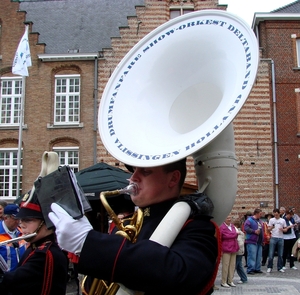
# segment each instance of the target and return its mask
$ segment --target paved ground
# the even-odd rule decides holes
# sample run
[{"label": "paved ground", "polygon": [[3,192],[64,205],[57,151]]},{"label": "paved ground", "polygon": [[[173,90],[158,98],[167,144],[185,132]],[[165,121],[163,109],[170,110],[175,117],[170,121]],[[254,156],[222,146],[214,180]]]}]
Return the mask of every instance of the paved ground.
[{"label": "paved ground", "polygon": [[[277,268],[270,273],[267,273],[267,266],[262,266],[261,270],[265,273],[261,274],[251,275],[253,276],[248,275],[248,283],[244,284],[237,284],[236,283],[237,287],[227,288],[220,287],[221,271],[222,265],[220,265],[216,282],[216,286],[220,289],[214,291],[214,295],[220,294],[235,295],[265,295],[269,294],[274,295],[300,295],[300,263],[296,262],[295,265],[298,269],[297,270],[289,269],[289,268],[283,273],[277,271]],[[67,290],[67,295],[77,295],[75,281],[71,280],[68,285]],[[235,273],[234,282],[235,283],[239,281],[239,277]],[[274,261],[274,266],[276,266],[277,261],[275,256]]]},{"label": "paved ground", "polygon": [[[280,295],[286,294],[293,295],[300,295],[300,263],[295,262],[295,266],[299,269],[294,270],[287,267],[284,273],[278,272],[276,266],[277,260],[275,256],[274,261],[274,265],[275,269],[271,273],[267,273],[267,267],[263,265],[261,269],[264,273],[262,274],[248,275],[248,283],[244,284],[237,284],[236,283],[237,287],[225,288],[220,286],[221,280],[221,265],[220,267],[216,281],[216,286],[220,289],[214,291],[214,294],[243,295],[267,295],[265,294]],[[240,280],[235,272],[234,283]]]}]

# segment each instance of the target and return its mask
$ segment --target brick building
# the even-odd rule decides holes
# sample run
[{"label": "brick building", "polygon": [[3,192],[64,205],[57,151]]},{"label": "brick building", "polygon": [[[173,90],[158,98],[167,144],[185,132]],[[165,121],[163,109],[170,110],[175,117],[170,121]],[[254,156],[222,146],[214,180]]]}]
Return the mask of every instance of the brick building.
[{"label": "brick building", "polygon": [[[40,170],[42,153],[46,150],[54,150],[59,152],[61,164],[69,164],[76,170],[81,170],[95,163],[103,161],[111,165],[125,167],[109,155],[102,143],[97,130],[97,119],[98,105],[107,82],[114,69],[127,52],[145,35],[168,20],[181,14],[203,9],[217,9],[226,10],[226,5],[219,5],[217,0],[195,1],[121,0],[117,1],[93,0],[77,1],[71,0],[49,1],[28,1],[20,3],[8,0],[1,0],[0,5],[0,20],[1,24],[0,43],[0,69],[1,81],[14,83],[21,78],[11,74],[11,66],[15,51],[24,30],[24,22],[30,25],[29,39],[33,66],[29,70],[29,76],[26,80],[24,123],[22,145],[22,192],[26,192],[31,186]],[[233,212],[237,216],[242,216],[245,212],[261,205],[266,213],[271,211],[276,203],[278,186],[280,205],[289,205],[284,188],[277,184],[275,174],[277,162],[274,161],[272,85],[271,58],[264,48],[269,43],[263,43],[259,68],[256,83],[245,105],[234,121],[236,152],[238,163],[238,190]],[[0,130],[0,172],[0,198],[13,200],[16,196],[16,154],[18,143],[18,122],[6,123],[1,117]],[[185,185],[194,189],[197,184],[193,166],[193,159],[189,157],[188,173]],[[62,86],[66,83],[75,93],[67,93]],[[300,208],[300,202],[295,199],[298,192],[294,191],[295,205]],[[64,97],[66,97],[69,109],[64,110]],[[296,101],[296,95],[293,89],[293,94]]]},{"label": "brick building", "polygon": [[269,83],[270,93],[270,109],[272,117],[271,122],[272,128],[273,170],[274,203],[277,207],[282,206],[286,207],[295,206],[299,209],[300,181],[300,160],[299,115],[299,85],[300,77],[299,64],[300,12],[300,1],[295,1],[290,4],[268,13],[255,13],[252,27],[257,36],[261,53],[261,63],[268,64],[268,69],[270,77]]}]

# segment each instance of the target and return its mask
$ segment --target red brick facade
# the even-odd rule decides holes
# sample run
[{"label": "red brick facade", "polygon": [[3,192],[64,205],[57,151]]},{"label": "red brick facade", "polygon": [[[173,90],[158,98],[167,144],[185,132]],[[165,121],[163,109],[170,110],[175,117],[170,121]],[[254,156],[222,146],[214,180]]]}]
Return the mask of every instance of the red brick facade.
[{"label": "red brick facade", "polygon": [[[33,182],[37,177],[41,169],[41,160],[43,152],[51,150],[56,146],[61,146],[66,147],[75,146],[79,148],[80,154],[80,160],[79,167],[83,169],[93,164],[93,142],[96,135],[93,122],[94,112],[93,91],[94,71],[95,63],[93,60],[83,61],[44,62],[38,59],[38,54],[44,53],[45,44],[39,44],[39,33],[33,33],[30,25],[29,34],[29,39],[32,61],[32,67],[29,68],[29,77],[26,77],[26,90],[24,112],[24,123],[26,127],[23,129],[22,136],[23,157],[22,166],[23,166],[22,189],[23,193],[31,189]],[[83,122],[83,127],[71,128],[49,128],[48,125],[53,125],[54,111],[53,112],[54,82],[54,76],[57,74],[80,74],[81,78],[81,106],[80,121]],[[1,77],[11,77],[16,76],[11,73],[12,62],[19,42],[24,32],[24,22],[26,22],[26,12],[18,11],[19,3],[13,3],[9,0],[0,1],[0,19],[1,23],[0,46],[0,55],[2,55],[0,62],[0,73]],[[18,142],[19,130],[2,128],[0,131],[0,148],[18,148]]]},{"label": "red brick facade", "polygon": [[[300,149],[299,126],[299,93],[295,90],[299,88],[300,74],[299,68],[297,65],[296,38],[300,38],[300,25],[299,21],[289,20],[267,20],[259,23],[259,36],[262,53],[262,58],[268,58],[273,60],[275,67],[275,103],[277,116],[276,121],[278,156],[278,205],[286,207],[293,206],[300,207],[299,199],[300,191],[300,163],[299,159]],[[271,130],[274,131],[274,125]]]},{"label": "red brick facade", "polygon": [[[261,60],[255,85],[245,105],[234,121],[236,154],[239,165],[237,198],[233,210],[234,215],[241,216],[259,206],[262,201],[268,203],[268,207],[262,209],[266,212],[271,212],[275,205],[275,192],[279,190],[280,205],[295,205],[300,208],[298,199],[299,189],[299,143],[299,117],[297,122],[296,99],[300,95],[295,92],[299,72],[292,69],[296,67],[295,60],[290,56],[295,56],[295,40],[290,38],[292,33],[300,36],[299,24],[268,22],[260,27]],[[94,72],[95,61],[90,60],[82,61],[75,60],[65,61],[44,62],[37,58],[38,54],[44,53],[45,44],[39,44],[39,32],[29,34],[30,45],[33,65],[30,69],[30,74],[26,82],[25,123],[27,127],[23,132],[23,192],[31,188],[32,184],[40,170],[40,161],[43,151],[52,149],[55,145],[66,146],[78,146],[80,153],[80,170],[94,164],[94,142],[97,146],[96,157],[97,162],[103,161],[111,165],[124,166],[108,154],[101,141],[93,121],[95,111],[93,102],[94,92]],[[106,84],[113,70],[128,51],[145,35],[168,20],[170,7],[180,6],[182,1],[163,1],[145,0],[145,6],[136,6],[136,16],[128,16],[128,26],[120,28],[120,37],[111,38],[111,48],[104,48],[98,61],[98,90],[97,97],[99,102]],[[76,73],[81,75],[81,112],[80,117],[83,127],[73,128],[48,128],[53,122],[54,77],[57,73],[61,74]],[[17,12],[19,4],[6,0],[1,0],[0,5],[1,32],[0,37],[0,72],[1,76],[11,76],[11,65],[17,45],[24,31],[25,12]],[[279,185],[275,181],[275,172],[273,128],[273,107],[272,98],[271,63],[268,58],[274,59],[276,71],[277,117],[278,121]],[[18,130],[10,130],[0,129],[0,148],[17,147],[18,141]],[[219,9],[226,10],[226,6],[219,6],[217,0],[199,1],[186,1],[182,4],[193,6],[195,10],[208,9]],[[193,160],[189,156],[188,175],[185,182],[193,185],[197,184],[193,166]],[[289,49],[292,54],[285,54]],[[286,69],[287,64],[291,65]]]}]

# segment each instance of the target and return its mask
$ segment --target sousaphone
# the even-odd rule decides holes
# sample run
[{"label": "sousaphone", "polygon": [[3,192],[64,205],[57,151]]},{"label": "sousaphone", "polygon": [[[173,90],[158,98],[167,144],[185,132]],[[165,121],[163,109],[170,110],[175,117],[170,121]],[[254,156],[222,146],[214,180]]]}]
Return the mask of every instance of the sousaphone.
[{"label": "sousaphone", "polygon": [[105,147],[112,156],[122,162],[137,167],[150,167],[164,165],[192,155],[194,159],[199,190],[206,193],[214,203],[213,217],[218,224],[222,223],[232,209],[235,200],[237,188],[237,164],[235,153],[232,121],[245,103],[255,81],[259,62],[259,51],[256,37],[246,22],[235,15],[219,10],[201,10],[184,15],[171,20],[160,26],[140,40],[126,55],[116,67],[105,88],[99,108],[98,121],[100,136]]},{"label": "sousaphone", "polygon": [[[137,43],[119,63],[106,85],[99,108],[98,121],[100,136],[105,147],[112,156],[122,162],[135,167],[153,167],[167,164],[189,156],[193,156],[199,191],[205,193],[212,201],[214,205],[213,218],[217,224],[221,224],[232,209],[236,197],[237,185],[237,162],[235,154],[234,135],[232,122],[246,101],[256,78],[259,60],[259,53],[257,39],[248,25],[239,17],[220,10],[201,10],[178,17],[160,26]],[[178,202],[171,209],[149,239],[161,244],[170,247],[191,212],[189,205],[185,202]],[[97,290],[103,290],[103,294],[141,294],[114,283],[108,288],[103,281],[94,280],[90,294],[101,294]],[[102,192],[101,200],[110,192]],[[108,209],[114,218],[115,213]]]}]

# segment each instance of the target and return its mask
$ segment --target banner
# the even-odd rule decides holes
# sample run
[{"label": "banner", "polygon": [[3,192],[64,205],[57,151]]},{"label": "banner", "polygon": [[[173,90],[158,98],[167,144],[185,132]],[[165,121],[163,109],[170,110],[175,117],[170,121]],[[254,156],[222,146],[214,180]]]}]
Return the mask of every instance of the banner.
[{"label": "banner", "polygon": [[25,76],[29,76],[28,71],[28,67],[32,65],[31,61],[31,57],[29,45],[28,36],[28,27],[30,27],[26,25],[25,28],[25,32],[18,46],[13,63],[12,68],[12,73],[18,75]]}]

